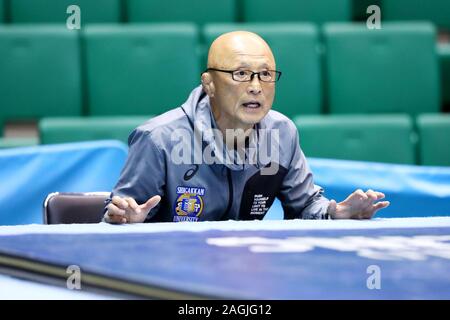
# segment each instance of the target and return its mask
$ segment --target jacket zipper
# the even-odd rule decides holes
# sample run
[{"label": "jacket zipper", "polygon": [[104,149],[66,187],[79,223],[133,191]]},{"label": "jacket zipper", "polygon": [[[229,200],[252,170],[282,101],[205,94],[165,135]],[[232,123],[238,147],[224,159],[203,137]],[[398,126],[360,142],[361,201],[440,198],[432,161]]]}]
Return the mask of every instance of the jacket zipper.
[{"label": "jacket zipper", "polygon": [[221,220],[226,220],[229,215],[229,213],[231,209],[233,201],[233,189],[231,172],[230,168],[227,167],[227,176],[229,191],[229,195],[227,208],[225,212],[221,218]]}]

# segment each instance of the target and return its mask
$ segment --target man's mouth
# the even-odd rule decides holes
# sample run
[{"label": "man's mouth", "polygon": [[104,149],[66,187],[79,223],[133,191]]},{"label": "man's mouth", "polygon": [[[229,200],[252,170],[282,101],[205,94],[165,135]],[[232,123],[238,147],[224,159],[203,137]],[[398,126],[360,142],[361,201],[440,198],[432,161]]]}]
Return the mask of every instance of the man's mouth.
[{"label": "man's mouth", "polygon": [[255,101],[253,101],[244,103],[243,104],[244,107],[251,108],[255,109],[261,107],[261,104],[259,102]]}]

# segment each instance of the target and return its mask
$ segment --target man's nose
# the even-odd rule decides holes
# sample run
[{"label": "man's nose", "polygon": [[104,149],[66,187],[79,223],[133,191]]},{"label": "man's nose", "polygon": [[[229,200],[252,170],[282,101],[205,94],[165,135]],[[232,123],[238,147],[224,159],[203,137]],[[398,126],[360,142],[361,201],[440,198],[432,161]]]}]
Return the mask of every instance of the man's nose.
[{"label": "man's nose", "polygon": [[253,79],[251,79],[250,83],[247,89],[248,93],[253,95],[257,95],[261,94],[262,90],[261,86],[260,81],[257,74],[254,74]]}]

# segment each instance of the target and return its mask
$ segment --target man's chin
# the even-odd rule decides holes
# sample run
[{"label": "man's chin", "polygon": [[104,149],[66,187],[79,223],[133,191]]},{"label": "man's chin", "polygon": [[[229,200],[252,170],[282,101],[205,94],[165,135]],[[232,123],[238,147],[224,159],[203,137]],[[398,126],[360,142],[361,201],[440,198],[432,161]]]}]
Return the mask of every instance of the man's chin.
[{"label": "man's chin", "polygon": [[262,109],[258,110],[252,110],[249,112],[244,111],[241,115],[240,119],[242,123],[244,123],[248,125],[253,125],[260,122],[266,115],[269,112]]}]

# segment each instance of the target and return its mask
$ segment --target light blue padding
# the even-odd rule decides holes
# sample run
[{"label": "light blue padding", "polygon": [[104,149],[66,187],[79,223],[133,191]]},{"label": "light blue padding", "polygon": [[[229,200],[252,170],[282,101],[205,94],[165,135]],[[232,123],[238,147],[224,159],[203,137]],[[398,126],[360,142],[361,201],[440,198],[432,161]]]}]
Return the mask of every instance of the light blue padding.
[{"label": "light blue padding", "polygon": [[[385,193],[386,200],[391,203],[388,208],[378,211],[375,217],[413,217],[436,216],[450,216],[450,167],[439,167],[389,164],[352,161],[309,158],[308,162],[314,175],[314,182],[325,189],[325,196],[338,202],[342,201],[356,189],[360,188],[364,191],[371,189]],[[264,219],[282,219],[283,215],[280,202],[276,200]]]},{"label": "light blue padding", "polygon": [[127,148],[123,143],[116,141],[101,141],[97,142],[90,142],[54,145],[7,149],[0,151],[0,225],[8,225],[38,223],[42,223],[42,207],[47,194],[54,192],[79,192],[110,191],[116,182],[127,155]]},{"label": "light blue padding", "polygon": [[[46,195],[52,192],[79,192],[110,191],[117,181],[127,155],[127,147],[118,141],[97,141],[91,142],[41,146],[0,150],[0,225],[42,223],[42,205]],[[374,163],[354,161],[309,158],[308,162],[314,174],[315,183],[323,187],[327,198],[342,201],[358,187],[365,191],[370,188],[385,193],[386,197],[391,203],[390,207],[379,211],[375,217],[403,217],[450,216],[450,167],[433,167]],[[283,214],[280,202],[276,200],[264,219],[283,219]]]}]

